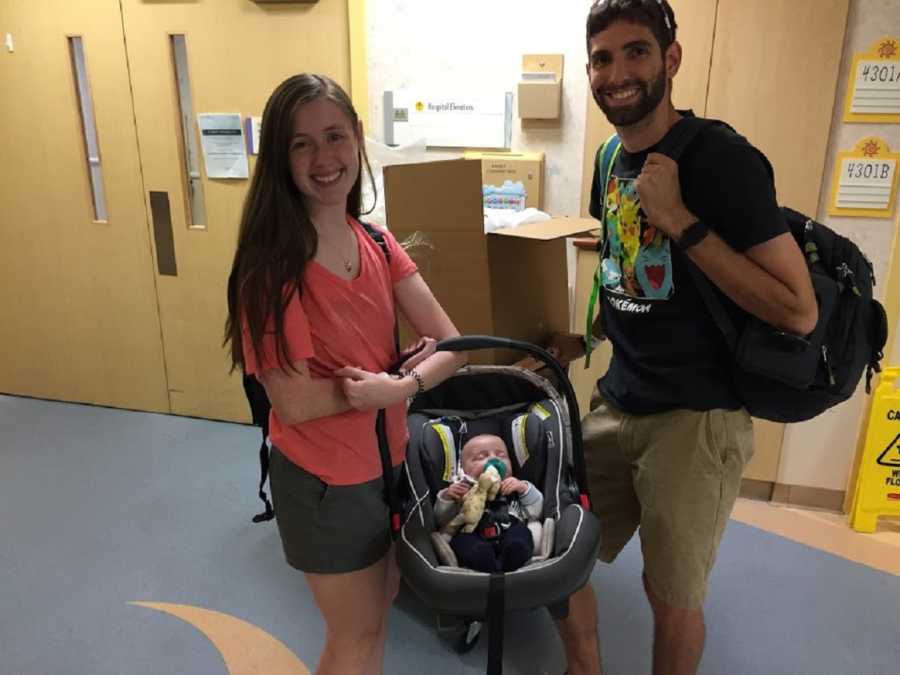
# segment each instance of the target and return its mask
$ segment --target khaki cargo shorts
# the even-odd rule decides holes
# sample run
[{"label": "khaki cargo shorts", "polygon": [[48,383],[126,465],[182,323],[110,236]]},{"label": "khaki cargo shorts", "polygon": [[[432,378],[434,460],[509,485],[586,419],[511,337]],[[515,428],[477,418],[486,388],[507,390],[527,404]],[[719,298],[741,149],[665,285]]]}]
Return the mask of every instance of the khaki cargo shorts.
[{"label": "khaki cargo shorts", "polygon": [[646,580],[654,594],[669,606],[683,608],[701,607],[719,543],[739,490],[743,468],[753,455],[752,421],[746,410],[674,411],[648,415],[628,415],[610,406],[595,390],[590,411],[583,421],[584,452],[593,511],[600,521],[601,535],[600,559],[611,563],[639,528]]}]

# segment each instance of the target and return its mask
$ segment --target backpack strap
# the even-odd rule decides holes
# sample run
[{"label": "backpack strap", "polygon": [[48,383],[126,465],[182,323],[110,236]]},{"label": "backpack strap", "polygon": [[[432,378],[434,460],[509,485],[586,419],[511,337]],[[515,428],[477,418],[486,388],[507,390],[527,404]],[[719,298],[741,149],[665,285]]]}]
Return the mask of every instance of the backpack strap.
[{"label": "backpack strap", "polygon": [[[378,245],[382,251],[389,265],[392,257],[389,249],[383,232],[367,222],[359,221],[367,233]],[[395,318],[394,334],[395,348],[396,353],[400,354],[399,331],[399,325]]]},{"label": "backpack strap", "polygon": [[260,427],[262,438],[259,450],[260,470],[260,481],[258,491],[258,495],[265,507],[264,511],[254,516],[251,520],[256,523],[272,520],[274,516],[274,511],[264,487],[268,477],[270,449],[268,443],[270,403],[264,389],[255,376],[244,373],[243,378],[243,385],[245,393],[251,408],[252,423]]},{"label": "backpack strap", "polygon": [[707,129],[714,126],[723,126],[735,132],[727,123],[717,120],[691,116],[685,116],[680,119],[669,131],[663,139],[657,146],[657,151],[678,162],[691,144],[699,135]]},{"label": "backpack strap", "polygon": [[368,235],[379,245],[387,261],[390,262],[391,258],[391,255],[386,242],[383,232],[379,230],[369,223],[363,221],[359,221]]},{"label": "backpack strap", "polygon": [[[697,289],[713,320],[732,352],[736,349],[738,338],[737,331],[731,318],[717,295],[714,287],[697,265],[684,255],[687,267]],[[677,122],[656,149],[678,163],[691,144],[702,132],[713,126],[724,126],[734,132],[733,128],[721,121],[691,116],[686,116]]]},{"label": "backpack strap", "polygon": [[268,521],[274,519],[274,510],[265,490],[264,486],[268,477],[269,466],[270,448],[268,444],[268,433],[264,429],[263,436],[259,450],[260,470],[260,482],[258,491],[258,495],[265,507],[264,511],[256,515],[252,518],[252,522],[256,523]]},{"label": "backpack strap", "polygon": [[714,287],[697,265],[687,259],[687,267],[702,299],[715,324],[724,337],[727,344],[732,353],[736,351],[738,340],[738,334],[734,324],[715,292]]},{"label": "backpack strap", "polygon": [[589,368],[593,344],[593,326],[596,301],[599,295],[602,283],[602,258],[606,242],[606,225],[605,221],[606,201],[606,192],[615,162],[621,148],[621,142],[617,134],[612,134],[598,150],[596,157],[596,178],[603,181],[600,187],[601,201],[601,214],[602,238],[598,248],[599,259],[597,269],[594,275],[593,286],[588,305],[585,336],[585,368]]},{"label": "backpack strap", "polygon": [[[394,483],[394,474],[386,431],[385,410],[380,408],[376,417],[376,434],[382,468],[383,486],[385,500],[389,507],[389,514],[392,536],[396,539],[399,534],[400,526],[400,502],[398,490]],[[391,255],[383,232],[366,222],[359,221],[367,233],[380,247],[389,265],[390,263]],[[395,349],[396,353],[400,354],[399,337],[399,325],[395,316],[394,333]]]}]

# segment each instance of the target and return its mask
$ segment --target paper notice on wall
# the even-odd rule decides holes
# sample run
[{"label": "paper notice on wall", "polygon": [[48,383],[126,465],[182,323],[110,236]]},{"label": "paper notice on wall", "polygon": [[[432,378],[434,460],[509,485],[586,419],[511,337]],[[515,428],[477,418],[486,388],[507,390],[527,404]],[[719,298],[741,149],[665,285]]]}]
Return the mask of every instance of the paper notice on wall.
[{"label": "paper notice on wall", "polygon": [[242,116],[238,113],[201,113],[197,115],[201,138],[201,145],[204,158],[207,178],[247,179],[249,174],[247,154],[242,125]]}]

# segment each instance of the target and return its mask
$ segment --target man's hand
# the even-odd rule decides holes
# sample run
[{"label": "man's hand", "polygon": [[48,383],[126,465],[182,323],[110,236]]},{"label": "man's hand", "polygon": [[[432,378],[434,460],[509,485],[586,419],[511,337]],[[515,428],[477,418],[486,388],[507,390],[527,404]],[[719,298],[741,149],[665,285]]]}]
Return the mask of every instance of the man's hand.
[{"label": "man's hand", "polygon": [[678,164],[670,158],[660,153],[649,153],[646,159],[641,172],[634,183],[640,198],[640,205],[650,224],[677,240],[680,236],[683,230],[698,219],[687,208],[683,203],[678,172]]},{"label": "man's hand", "polygon": [[528,483],[514,477],[508,477],[503,480],[500,485],[500,491],[502,495],[507,496],[513,493],[524,494],[528,489]]},{"label": "man's hand", "polygon": [[580,335],[569,333],[554,333],[551,337],[546,350],[557,359],[561,366],[565,367],[572,361],[585,355],[585,346],[584,337]]}]

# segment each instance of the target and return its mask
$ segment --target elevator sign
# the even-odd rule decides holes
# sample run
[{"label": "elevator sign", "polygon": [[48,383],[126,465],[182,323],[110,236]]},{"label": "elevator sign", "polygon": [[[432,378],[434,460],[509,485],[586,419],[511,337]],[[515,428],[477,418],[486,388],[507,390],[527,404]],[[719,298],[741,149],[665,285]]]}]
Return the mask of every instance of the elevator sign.
[{"label": "elevator sign", "polygon": [[512,121],[512,94],[501,92],[493,94],[475,94],[457,91],[432,92],[428,93],[409,91],[384,91],[384,117],[385,139],[387,145],[406,145],[424,139],[428,147],[509,149],[511,143]]}]

